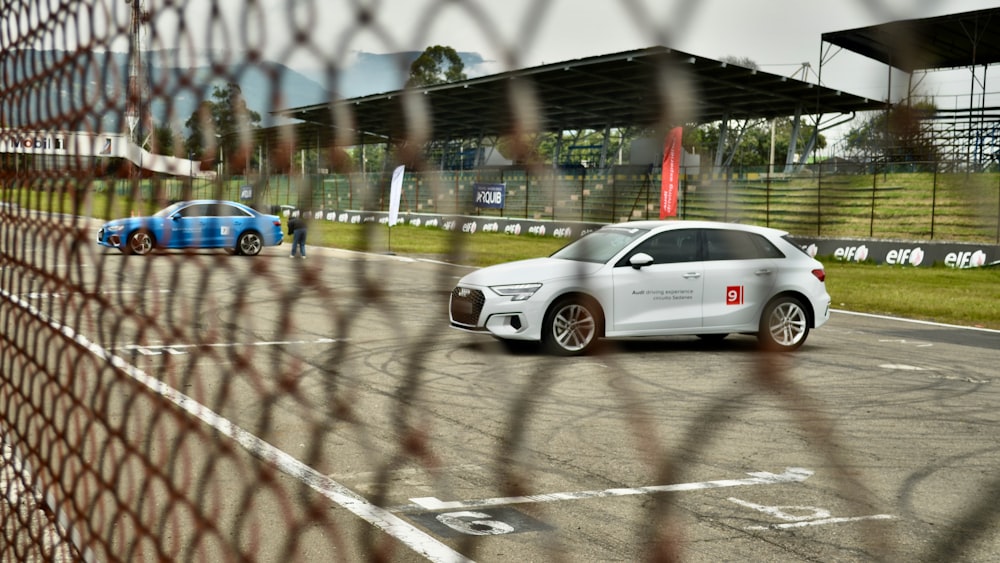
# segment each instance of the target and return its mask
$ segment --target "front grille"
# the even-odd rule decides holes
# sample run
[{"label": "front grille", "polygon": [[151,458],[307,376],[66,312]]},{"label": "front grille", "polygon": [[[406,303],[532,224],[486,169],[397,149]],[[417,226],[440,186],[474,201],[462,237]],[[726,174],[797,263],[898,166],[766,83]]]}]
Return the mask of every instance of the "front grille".
[{"label": "front grille", "polygon": [[451,292],[450,307],[450,315],[453,323],[471,327],[476,327],[485,299],[482,291],[478,290],[461,287],[457,287]]}]

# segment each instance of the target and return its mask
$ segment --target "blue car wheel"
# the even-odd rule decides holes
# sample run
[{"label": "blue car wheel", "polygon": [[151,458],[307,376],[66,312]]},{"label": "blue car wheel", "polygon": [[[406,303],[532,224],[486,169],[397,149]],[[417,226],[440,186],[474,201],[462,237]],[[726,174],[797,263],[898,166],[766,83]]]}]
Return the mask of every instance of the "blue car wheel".
[{"label": "blue car wheel", "polygon": [[130,235],[123,250],[126,254],[141,255],[145,255],[151,252],[155,243],[152,234],[144,230],[134,232]]},{"label": "blue car wheel", "polygon": [[251,231],[241,235],[238,241],[237,248],[238,253],[244,255],[253,256],[259,254],[264,244],[262,238],[258,233]]}]

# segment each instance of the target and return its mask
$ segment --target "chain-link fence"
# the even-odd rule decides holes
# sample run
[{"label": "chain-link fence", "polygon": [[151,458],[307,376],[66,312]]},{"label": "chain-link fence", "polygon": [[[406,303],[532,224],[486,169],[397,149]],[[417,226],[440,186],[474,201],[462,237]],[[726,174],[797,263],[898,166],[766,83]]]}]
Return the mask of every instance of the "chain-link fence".
[{"label": "chain-link fence", "polygon": [[[678,209],[679,218],[756,223],[799,233],[817,236],[1000,243],[1000,174],[988,172],[933,172],[933,166],[924,165],[925,172],[907,171],[915,165],[891,167],[871,166],[846,171],[826,163],[792,176],[769,174],[767,168],[713,168],[703,174],[700,168],[682,167]],[[609,170],[539,171],[517,166],[460,172],[411,172],[404,176],[400,197],[400,212],[449,216],[469,214],[560,222],[608,223],[660,217],[661,171],[647,166],[616,166]],[[173,180],[140,183],[139,199],[154,202],[157,194],[167,201],[214,197],[220,193],[224,199],[239,200],[244,189],[264,185],[269,208],[307,210],[334,220],[344,212],[389,211],[389,187],[361,173],[296,176],[272,175],[263,180],[253,176],[226,177],[222,182]],[[500,184],[505,191],[504,205],[501,209],[469,208],[477,184]],[[126,182],[99,183],[93,188],[99,193],[117,189],[116,197],[128,199],[134,187]]]},{"label": "chain-link fence", "polygon": [[[733,384],[691,392],[695,405],[684,421],[661,418],[659,408],[687,392],[648,380],[667,363],[661,356],[640,365],[615,352],[571,364],[572,378],[557,377],[569,364],[543,355],[469,344],[447,332],[447,295],[461,274],[462,237],[455,233],[450,263],[409,261],[389,254],[359,254],[310,246],[308,261],[288,260],[285,245],[247,258],[210,250],[175,251],[142,258],[97,245],[94,239],[104,219],[145,214],[172,201],[200,198],[242,200],[248,185],[259,208],[388,210],[388,185],[383,176],[352,172],[295,174],[294,153],[269,154],[275,173],[239,177],[203,155],[226,150],[227,167],[256,153],[249,138],[228,147],[211,127],[187,147],[183,132],[215,122],[195,116],[214,90],[261,73],[269,106],[234,112],[236,121],[285,108],[277,88],[292,72],[261,62],[270,41],[284,45],[282,64],[306,52],[320,60],[332,90],[349,64],[352,38],[368,33],[382,39],[387,52],[412,47],[402,37],[433,44],[436,19],[448,14],[489,36],[509,69],[520,63],[519,49],[543,33],[531,23],[559,17],[553,1],[518,2],[521,28],[505,38],[478,1],[428,1],[416,21],[396,22],[380,2],[338,2],[336,17],[315,2],[140,0],[51,1],[15,0],[0,3],[0,105],[5,147],[0,185],[0,477],[0,559],[7,561],[289,561],[685,559],[692,514],[712,520],[728,499],[700,508],[679,505],[671,484],[704,475],[705,489],[801,480],[810,473],[758,474],[746,481],[712,481],[713,470],[737,465],[706,460],[710,442],[732,439],[732,418],[757,416],[751,400],[776,401],[809,459],[826,469],[846,506],[874,506],[879,483],[859,479],[826,411],[831,407],[802,384],[792,362],[743,349],[710,363]],[[680,216],[762,223],[806,234],[998,241],[998,176],[872,170],[847,173],[816,168],[795,177],[738,169],[684,171]],[[539,219],[606,222],[657,216],[659,170],[624,167],[569,172],[527,167],[408,173],[402,190],[402,211],[442,214],[496,213]],[[852,536],[858,546],[832,552],[838,560],[945,560],[977,541],[996,519],[996,486],[986,478],[978,501],[941,517],[944,532],[929,545],[877,525]],[[653,481],[664,486],[624,515],[583,509],[570,519],[554,509],[531,508],[500,521],[491,498],[548,502],[540,492],[578,487],[581,500],[651,493],[624,489]],[[669,43],[698,10],[699,2],[675,2],[670,26],[659,26],[664,8],[625,0],[611,3],[649,44]],[[509,193],[504,210],[476,210],[470,202],[473,183],[502,182]],[[755,559],[754,532],[727,548],[695,550],[703,560]],[[174,175],[151,172],[142,161],[173,144]],[[537,534],[520,543],[498,544],[489,539],[516,527]],[[330,47],[322,17],[353,22]],[[71,138],[95,159],[46,153]],[[831,552],[788,549],[788,560],[825,560]],[[164,72],[134,55],[154,51],[174,63]],[[602,525],[626,522],[613,538],[601,536]],[[873,13],[896,16],[877,2],[858,2]],[[616,412],[617,435],[596,424]],[[487,500],[466,505],[436,501],[460,496]],[[127,141],[148,150],[130,164]],[[581,530],[579,535],[545,536],[554,528]],[[168,123],[178,124],[175,137],[159,138]],[[991,476],[997,463],[976,466]],[[580,434],[556,437],[553,428]]]}]

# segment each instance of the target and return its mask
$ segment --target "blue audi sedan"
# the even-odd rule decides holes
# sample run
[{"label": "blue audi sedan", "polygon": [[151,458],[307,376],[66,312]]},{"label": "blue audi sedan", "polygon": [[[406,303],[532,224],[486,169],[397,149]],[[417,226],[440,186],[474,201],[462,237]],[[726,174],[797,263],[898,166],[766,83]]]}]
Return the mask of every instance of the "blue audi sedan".
[{"label": "blue audi sedan", "polygon": [[148,217],[133,217],[115,220],[104,224],[98,232],[97,241],[100,245],[117,249],[127,254],[144,255],[156,249],[227,249],[239,255],[258,255],[264,247],[279,245],[284,241],[280,217],[276,215],[264,214],[246,205],[231,201],[209,200],[194,200],[175,203]]}]

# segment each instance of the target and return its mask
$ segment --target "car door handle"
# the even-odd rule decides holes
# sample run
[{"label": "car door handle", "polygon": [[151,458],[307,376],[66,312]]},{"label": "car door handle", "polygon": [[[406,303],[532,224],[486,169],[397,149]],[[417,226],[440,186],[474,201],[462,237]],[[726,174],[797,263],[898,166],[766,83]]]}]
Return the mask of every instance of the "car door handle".
[{"label": "car door handle", "polygon": [[698,272],[690,272],[682,275],[683,278],[688,279],[696,279],[700,278],[702,274]]},{"label": "car door handle", "polygon": [[755,275],[760,276],[770,275],[773,273],[771,269],[760,269],[755,272]]}]

